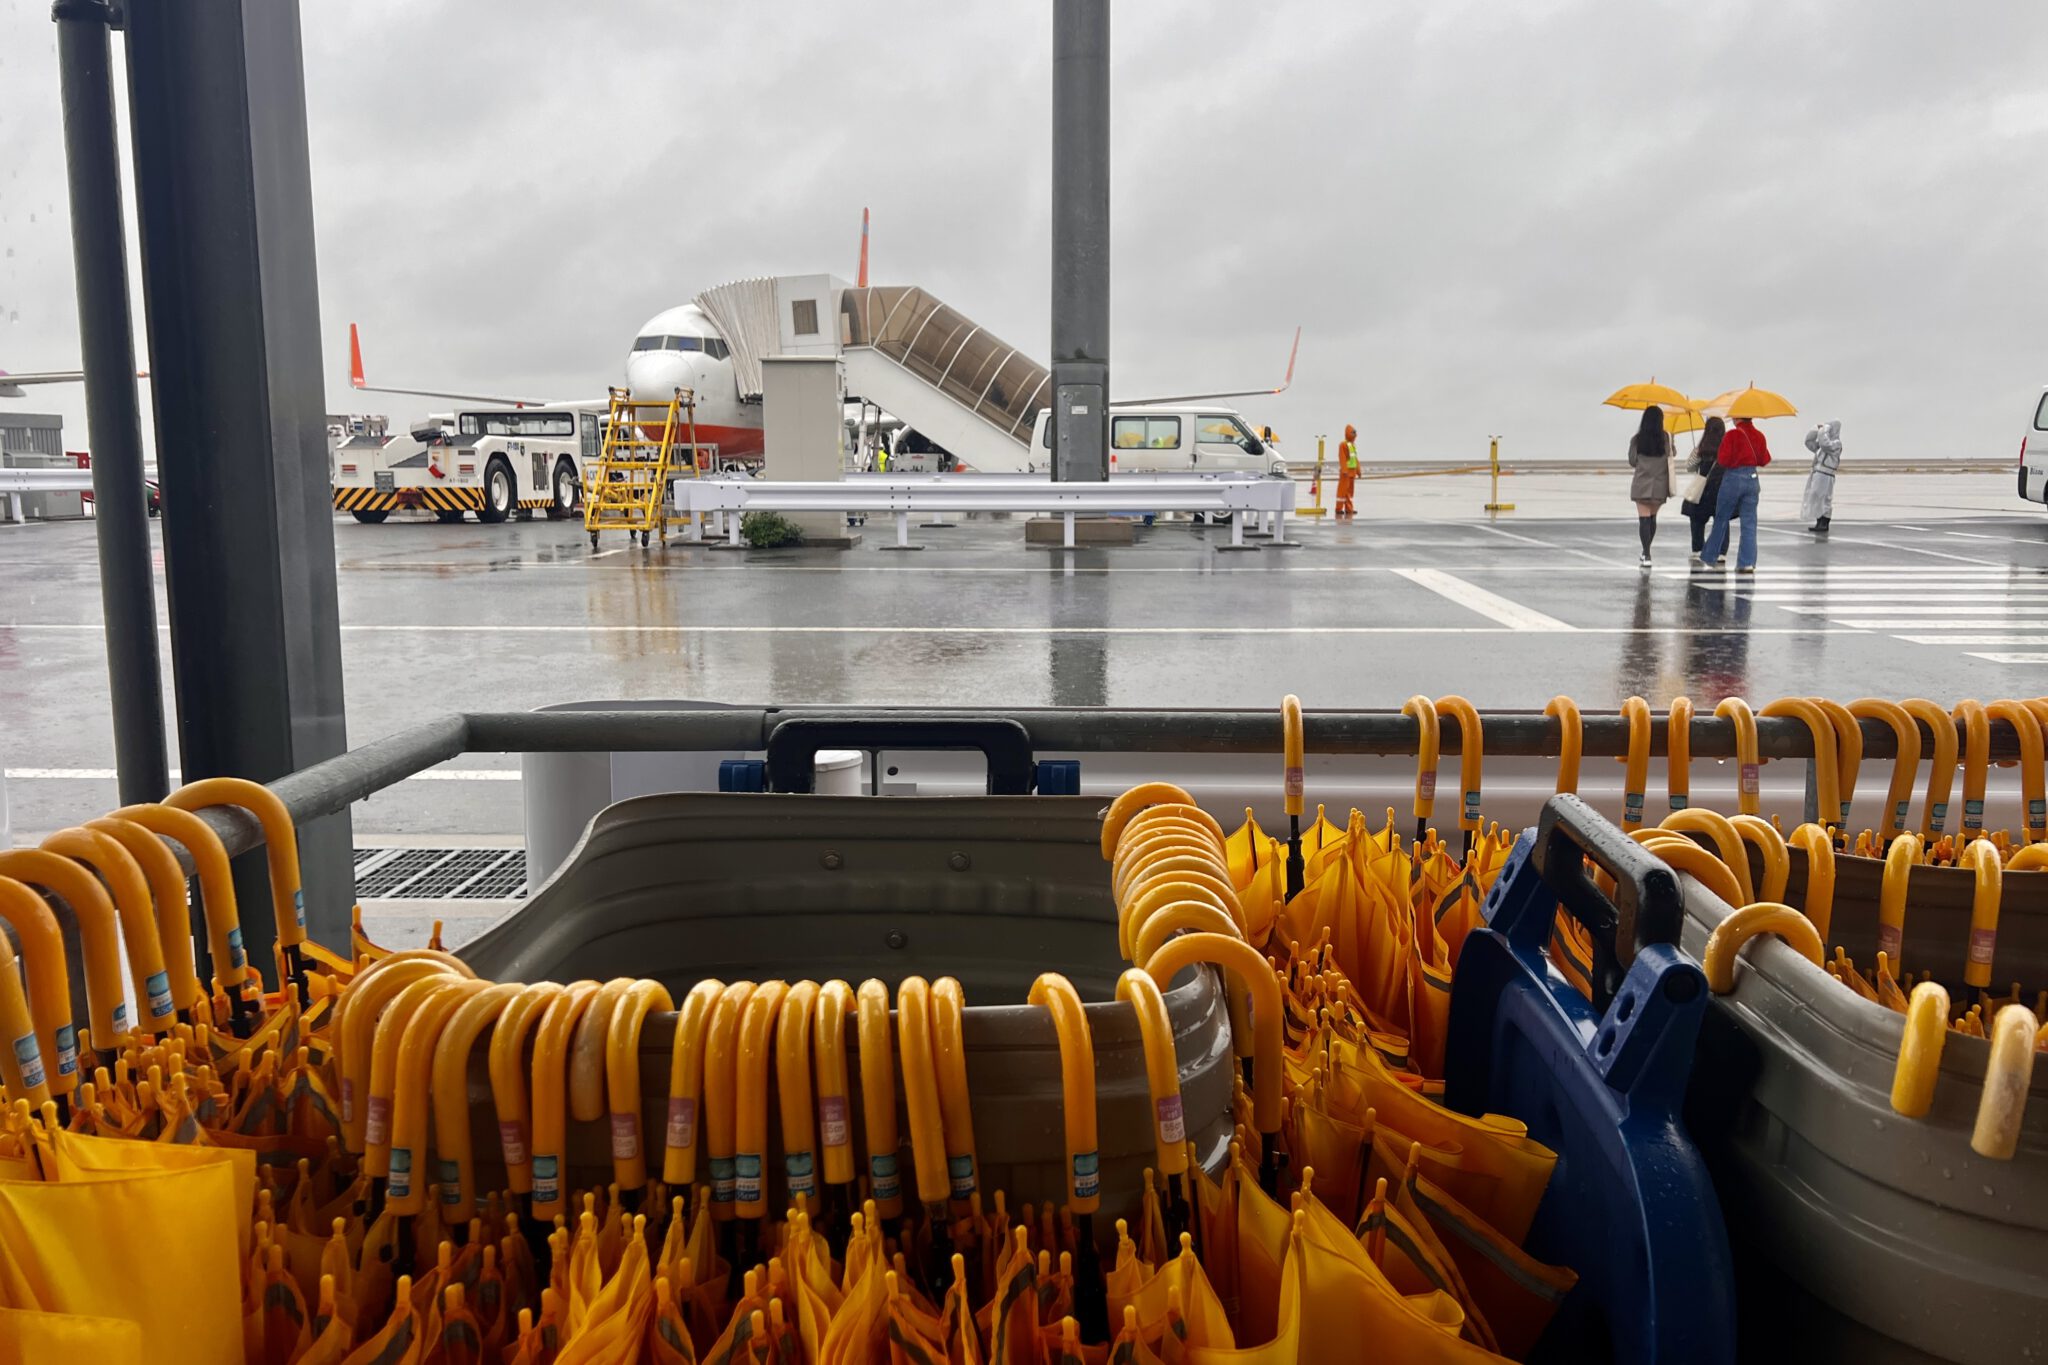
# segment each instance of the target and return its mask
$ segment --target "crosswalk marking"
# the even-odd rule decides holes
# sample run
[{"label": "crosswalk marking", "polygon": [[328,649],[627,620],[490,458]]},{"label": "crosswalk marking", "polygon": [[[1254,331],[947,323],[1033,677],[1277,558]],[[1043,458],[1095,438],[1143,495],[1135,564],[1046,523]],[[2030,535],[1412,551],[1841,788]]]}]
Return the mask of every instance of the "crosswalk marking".
[{"label": "crosswalk marking", "polygon": [[1574,630],[1570,625],[1440,570],[1424,568],[1398,568],[1393,571],[1399,576],[1512,630],[1562,632]]},{"label": "crosswalk marking", "polygon": [[1883,632],[1903,643],[1949,647],[1958,657],[2008,665],[2048,662],[2048,653],[2027,652],[2048,647],[2048,570],[2027,565],[1958,564],[1953,566],[1837,563],[1761,566],[1755,575],[1694,575],[1693,581],[1729,587],[1754,605],[1784,612],[1788,617],[1828,622],[1832,627]]}]

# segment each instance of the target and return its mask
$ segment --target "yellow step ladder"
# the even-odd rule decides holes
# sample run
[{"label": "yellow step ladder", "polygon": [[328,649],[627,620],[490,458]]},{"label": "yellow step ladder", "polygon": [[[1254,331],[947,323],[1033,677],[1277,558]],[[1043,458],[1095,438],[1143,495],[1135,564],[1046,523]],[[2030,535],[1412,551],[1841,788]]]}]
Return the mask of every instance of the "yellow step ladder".
[{"label": "yellow step ladder", "polygon": [[629,391],[614,387],[609,390],[610,408],[602,449],[585,498],[585,527],[595,550],[601,533],[610,529],[638,535],[644,547],[658,531],[665,540],[668,513],[666,497],[669,483],[686,467],[693,477],[696,473],[693,393],[678,388],[669,400],[636,400]]}]

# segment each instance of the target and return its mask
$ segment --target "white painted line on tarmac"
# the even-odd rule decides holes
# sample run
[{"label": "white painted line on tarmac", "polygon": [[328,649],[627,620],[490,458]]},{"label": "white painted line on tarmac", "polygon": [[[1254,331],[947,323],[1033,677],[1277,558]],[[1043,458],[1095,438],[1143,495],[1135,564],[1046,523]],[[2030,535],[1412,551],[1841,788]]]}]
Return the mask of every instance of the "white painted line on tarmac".
[{"label": "white painted line on tarmac", "polygon": [[[1086,636],[1158,636],[1489,635],[1522,632],[1630,635],[1703,634],[1750,635],[1796,635],[1863,634],[1859,629],[1819,627],[1697,627],[1675,622],[1661,626],[1476,626],[1454,625],[1380,626],[1094,626],[876,625],[848,626],[764,625],[679,625],[489,624],[467,623],[342,625],[339,630],[349,633],[427,633],[663,635],[795,635]],[[0,623],[0,631],[99,632],[100,626],[63,623]],[[1539,612],[1528,616],[1547,621]]]},{"label": "white painted line on tarmac", "polygon": [[2048,615],[2048,603],[2028,604],[1946,606],[1928,605],[1892,606],[1864,601],[1818,604],[1765,603],[1794,614],[1809,615],[1848,614],[1853,615],[1866,614],[1881,607],[1885,611],[1899,617],[1918,616],[1934,617],[1959,616],[2025,616]]},{"label": "white painted line on tarmac", "polygon": [[1440,569],[1395,569],[1396,574],[1473,612],[1517,631],[1569,632],[1574,627],[1441,570]]},{"label": "white painted line on tarmac", "polygon": [[[1912,629],[1940,629],[1942,618],[1901,620],[1894,616],[1870,619],[1848,619],[1838,616],[1830,616],[1836,624],[1867,630]],[[1954,622],[1956,628],[1971,629],[1995,629],[2003,627],[2020,630],[2048,630],[2048,620],[2026,620],[1975,619]]]},{"label": "white painted line on tarmac", "polygon": [[2048,664],[2048,653],[1986,653],[1970,652],[1967,657],[2003,664]]},{"label": "white painted line on tarmac", "polygon": [[[115,768],[20,767],[4,769],[4,776],[9,781],[86,780],[93,781],[114,780],[119,776]],[[519,769],[432,769],[407,777],[404,781],[518,781],[522,777]],[[174,781],[182,779],[179,770],[173,768],[168,775]]]},{"label": "white painted line on tarmac", "polygon": [[1473,529],[1485,531],[1510,540],[1552,550],[1559,550],[1609,568],[1625,567],[1621,561],[1571,547],[1559,545],[1509,531],[1492,525],[1459,523],[1434,523],[1449,526],[1471,525]]},{"label": "white painted line on tarmac", "polygon": [[1940,635],[1899,635],[1895,637],[1906,642],[1941,645],[2037,645],[2048,643],[2048,637],[2017,635],[1963,635],[1944,634]]}]

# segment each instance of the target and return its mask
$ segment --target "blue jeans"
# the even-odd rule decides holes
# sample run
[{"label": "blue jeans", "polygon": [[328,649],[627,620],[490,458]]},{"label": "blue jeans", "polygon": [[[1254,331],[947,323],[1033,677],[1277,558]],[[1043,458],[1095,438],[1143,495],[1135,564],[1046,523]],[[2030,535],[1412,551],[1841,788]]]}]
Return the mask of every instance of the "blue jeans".
[{"label": "blue jeans", "polygon": [[1741,532],[1738,556],[1738,569],[1753,568],[1757,561],[1757,508],[1759,489],[1757,470],[1751,466],[1725,470],[1719,491],[1713,527],[1702,553],[1703,560],[1716,564],[1725,553],[1733,520],[1740,518]]}]

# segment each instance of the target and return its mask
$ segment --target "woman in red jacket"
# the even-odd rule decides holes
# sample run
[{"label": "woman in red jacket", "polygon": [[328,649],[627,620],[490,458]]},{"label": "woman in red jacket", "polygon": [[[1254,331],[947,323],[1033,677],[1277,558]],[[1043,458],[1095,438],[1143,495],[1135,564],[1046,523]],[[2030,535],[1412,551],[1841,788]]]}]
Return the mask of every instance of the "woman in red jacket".
[{"label": "woman in red jacket", "polygon": [[1758,470],[1770,463],[1771,455],[1764,437],[1749,418],[1737,418],[1726,432],[1717,458],[1723,473],[1714,523],[1701,557],[1702,566],[1709,569],[1720,568],[1733,521],[1739,518],[1741,526],[1737,568],[1739,573],[1753,573],[1757,559],[1757,530]]}]

